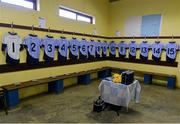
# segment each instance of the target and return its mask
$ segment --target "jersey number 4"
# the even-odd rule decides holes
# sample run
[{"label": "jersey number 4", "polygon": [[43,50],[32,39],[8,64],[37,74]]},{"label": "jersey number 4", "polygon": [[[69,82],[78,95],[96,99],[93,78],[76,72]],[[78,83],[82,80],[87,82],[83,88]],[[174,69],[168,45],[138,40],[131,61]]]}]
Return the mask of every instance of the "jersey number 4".
[{"label": "jersey number 4", "polygon": [[159,54],[160,54],[161,50],[160,52],[160,48],[154,48],[153,52]]}]

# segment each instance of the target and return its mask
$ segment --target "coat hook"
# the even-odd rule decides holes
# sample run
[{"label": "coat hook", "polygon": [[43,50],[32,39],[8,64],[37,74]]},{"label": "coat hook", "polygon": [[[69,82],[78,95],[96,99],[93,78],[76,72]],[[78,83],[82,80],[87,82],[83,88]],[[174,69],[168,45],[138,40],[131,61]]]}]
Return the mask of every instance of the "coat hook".
[{"label": "coat hook", "polygon": [[63,38],[64,36],[64,30],[63,28],[61,32],[62,36]]},{"label": "coat hook", "polygon": [[146,36],[145,34],[144,40],[146,41]]},{"label": "coat hook", "polygon": [[172,33],[172,42],[174,39],[174,35]]},{"label": "coat hook", "polygon": [[12,21],[11,25],[11,29],[13,33],[14,31],[14,25]]},{"label": "coat hook", "polygon": [[48,29],[48,32],[50,32],[50,26]]},{"label": "coat hook", "polygon": [[157,41],[159,41],[159,34],[157,37]]},{"label": "coat hook", "polygon": [[135,40],[135,36],[133,34],[133,40]]},{"label": "coat hook", "polygon": [[32,26],[32,31],[34,35],[34,23]]}]

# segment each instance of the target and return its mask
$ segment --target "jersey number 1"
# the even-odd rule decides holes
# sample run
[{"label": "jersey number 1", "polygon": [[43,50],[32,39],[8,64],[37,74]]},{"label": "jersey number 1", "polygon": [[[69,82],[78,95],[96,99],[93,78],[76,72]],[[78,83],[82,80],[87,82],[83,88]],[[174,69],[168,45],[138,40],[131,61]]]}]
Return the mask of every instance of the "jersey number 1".
[{"label": "jersey number 1", "polygon": [[14,53],[15,51],[15,43],[12,43],[13,51]]}]

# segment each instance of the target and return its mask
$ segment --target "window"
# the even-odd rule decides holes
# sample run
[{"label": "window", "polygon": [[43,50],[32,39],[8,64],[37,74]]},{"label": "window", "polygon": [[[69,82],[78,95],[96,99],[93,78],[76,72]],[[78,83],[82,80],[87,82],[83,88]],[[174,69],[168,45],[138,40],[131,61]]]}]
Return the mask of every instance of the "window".
[{"label": "window", "polygon": [[70,9],[69,9],[65,7],[62,7],[62,5],[59,9],[59,16],[71,19],[73,20],[86,22],[92,24],[93,24],[93,17],[83,13]]},{"label": "window", "polygon": [[37,0],[0,0],[2,2],[11,4],[20,6],[31,9],[37,10]]}]

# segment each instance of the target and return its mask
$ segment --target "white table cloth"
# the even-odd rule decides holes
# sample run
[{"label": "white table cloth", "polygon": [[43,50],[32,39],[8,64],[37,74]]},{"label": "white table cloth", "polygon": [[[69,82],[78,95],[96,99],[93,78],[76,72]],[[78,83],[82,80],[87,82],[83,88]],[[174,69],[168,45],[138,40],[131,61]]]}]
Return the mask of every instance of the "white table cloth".
[{"label": "white table cloth", "polygon": [[100,86],[99,84],[99,89],[101,97],[105,102],[115,105],[119,106],[123,106],[128,108],[128,106],[131,100],[135,100],[136,103],[139,103],[140,101],[140,94],[141,88],[140,84],[138,80],[134,80],[134,82],[132,84],[128,85],[123,84],[119,83],[114,83],[112,82],[112,78],[110,77],[108,78],[107,78],[101,81]]}]

